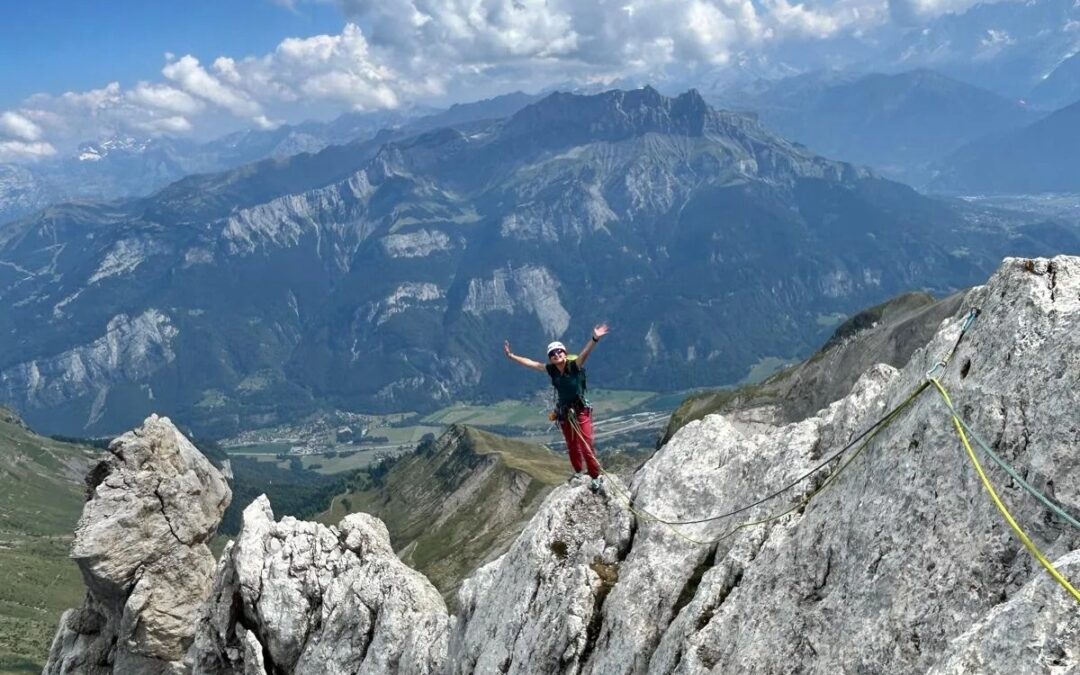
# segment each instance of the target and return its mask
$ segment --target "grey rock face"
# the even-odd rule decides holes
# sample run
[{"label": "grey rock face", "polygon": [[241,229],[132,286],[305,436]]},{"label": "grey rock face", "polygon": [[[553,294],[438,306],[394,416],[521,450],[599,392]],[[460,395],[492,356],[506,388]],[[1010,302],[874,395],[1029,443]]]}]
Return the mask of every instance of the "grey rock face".
[{"label": "grey rock face", "polygon": [[[962,664],[981,663],[973,672],[1049,672],[1049,657],[1033,658],[989,647],[999,613],[1015,627],[1028,626],[1024,640],[1050,644],[1068,634],[1071,618],[1059,618],[1063,589],[1051,585],[994,508],[971,469],[936,392],[927,392],[829,489],[798,514],[738,535],[716,552],[716,565],[704,574],[695,596],[668,628],[646,670],[627,667],[606,672],[736,672],[752,663],[756,672],[790,672],[795,663],[806,672],[923,672],[939,666],[944,672],[964,672]],[[976,327],[961,346],[943,382],[970,423],[1070,511],[1080,511],[1078,439],[1070,421],[1080,403],[1080,341],[1075,327],[1080,319],[1080,259],[1061,257],[1048,261],[1007,260],[987,285],[970,292],[958,317],[945,323],[933,340],[877,396],[857,401],[857,391],[840,403],[852,409],[825,422],[822,454],[876,415],[875,411],[896,405],[923,380],[925,371],[956,341],[963,312],[976,305],[984,311]],[[1080,534],[1057,520],[993,468],[987,468],[1001,496],[1052,560],[1080,547]],[[1061,673],[1080,666],[1075,653],[1047,647]],[[792,440],[779,434],[766,444],[779,454]],[[701,432],[690,427],[675,436],[675,445]],[[981,641],[962,646],[960,636],[971,629]],[[701,500],[706,513],[721,499]],[[776,511],[782,502],[748,515]],[[717,493],[734,489],[727,481]]]},{"label": "grey rock face", "polygon": [[[802,508],[772,522],[732,531],[736,524],[784,512],[816,491],[837,463],[780,498],[731,518],[678,528],[685,536],[713,544],[699,546],[646,519],[635,517],[637,531],[630,541],[612,540],[619,572],[602,604],[596,601],[579,553],[564,566],[552,557],[553,540],[599,544],[599,534],[630,519],[620,502],[593,501],[596,514],[575,504],[572,490],[555,491],[505,557],[482,569],[463,584],[450,650],[451,672],[712,673],[941,672],[1062,673],[1080,670],[1080,655],[1075,648],[1080,608],[1025,551],[982,489],[935,391],[927,391],[872,443],[831,485]],[[687,425],[636,474],[631,485],[636,505],[665,519],[690,520],[728,511],[766,494],[800,476],[906,398],[924,381],[926,371],[953,346],[968,308],[984,310],[942,379],[963,416],[1034,482],[1071,512],[1080,513],[1080,438],[1071,422],[1080,404],[1080,258],[1060,257],[1050,260],[1008,259],[987,285],[970,291],[959,311],[903,369],[874,365],[845,397],[804,421],[782,426],[714,414]],[[1080,533],[1056,519],[994,467],[986,467],[1001,496],[1040,547],[1076,582]],[[582,615],[595,627],[578,643]]]},{"label": "grey rock face", "polygon": [[211,599],[202,620],[188,661],[194,672],[210,674],[317,673],[396,673],[420,675],[440,672],[445,659],[449,617],[439,592],[421,575],[397,560],[382,522],[365,514],[352,514],[332,528],[287,517],[276,523],[268,501],[263,495],[245,510],[242,532],[235,544],[226,549],[218,568]]},{"label": "grey rock face", "polygon": [[78,525],[72,553],[89,589],[83,606],[64,613],[44,673],[183,673],[182,660],[191,643],[200,606],[209,594],[215,564],[207,544],[232,496],[223,477],[168,419],[150,416],[141,427],[114,440],[109,449],[112,455],[97,465],[88,476],[89,498]]},{"label": "grey rock face", "polygon": [[168,315],[156,309],[149,309],[138,316],[117,315],[108,321],[104,334],[88,344],[66,351],[51,358],[18,364],[0,372],[0,394],[9,399],[35,404],[55,403],[73,397],[92,395],[94,399],[86,424],[91,425],[100,417],[110,386],[151,375],[174,360],[173,342],[179,332]]},{"label": "grey rock face", "polygon": [[[970,629],[951,641],[945,654],[930,671],[930,675],[955,675],[986,672],[1016,673],[1031,672],[1072,673],[1080,669],[1080,614],[1075,601],[1061,590],[1048,575],[1041,575],[1034,578],[1017,593],[996,607]],[[1056,568],[1070,579],[1080,578],[1080,551],[1074,551],[1053,562]]]},{"label": "grey rock face", "polygon": [[[127,486],[124,474],[98,475],[89,513],[118,514],[104,519],[85,516],[76,547],[91,590],[86,606],[65,616],[48,672],[177,672],[217,674],[330,673],[698,674],[705,673],[1071,673],[1080,671],[1080,607],[1030,557],[987,497],[951,426],[949,413],[932,389],[918,397],[839,476],[836,462],[782,496],[729,518],[678,527],[679,534],[639,513],[690,521],[734,509],[795,480],[904,400],[925,381],[926,371],[955,345],[966,310],[978,306],[983,312],[942,378],[962,416],[1035,484],[1072,513],[1080,513],[1080,439],[1074,422],[1080,391],[1080,258],[1060,256],[1051,260],[1008,259],[986,285],[969,291],[958,311],[902,369],[882,364],[869,368],[846,396],[802,421],[776,426],[768,415],[711,415],[686,425],[624,486],[613,477],[599,496],[580,486],[555,488],[505,555],[477,570],[458,590],[459,613],[451,619],[435,587],[395,558],[383,523],[365,514],[350,515],[335,528],[285,518],[277,523],[265,497],[247,507],[241,536],[225,550],[210,590],[202,562],[168,566],[139,562],[163,544],[201,541],[215,509],[174,510],[175,494],[194,490],[188,479],[149,483],[161,509],[145,508],[124,552],[102,549],[130,519],[127,503],[106,498]],[[1080,536],[988,464],[986,471],[1016,518],[1059,569],[1076,584],[1080,568]],[[175,647],[192,642],[173,607],[188,607],[209,595],[185,664],[178,663]],[[115,460],[154,471],[179,473],[171,463],[138,459],[142,444],[114,446]],[[155,608],[158,597],[170,600],[168,612]]]},{"label": "grey rock face", "polygon": [[458,591],[460,615],[456,617],[447,670],[452,673],[577,673],[595,648],[605,600],[619,579],[621,566],[633,540],[632,518],[620,501],[610,491],[598,497],[582,487],[558,487],[505,555],[480,569]]}]

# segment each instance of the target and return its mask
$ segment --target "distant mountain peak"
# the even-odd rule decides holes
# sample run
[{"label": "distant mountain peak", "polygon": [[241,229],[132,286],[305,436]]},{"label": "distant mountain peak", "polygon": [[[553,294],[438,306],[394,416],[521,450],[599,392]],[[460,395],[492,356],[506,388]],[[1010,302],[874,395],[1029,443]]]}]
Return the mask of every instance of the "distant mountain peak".
[{"label": "distant mountain peak", "polygon": [[79,145],[76,156],[79,161],[98,161],[112,153],[120,152],[134,154],[144,152],[151,144],[150,139],[142,139],[127,135],[116,135],[93,142],[87,142]]},{"label": "distant mountain peak", "polygon": [[714,113],[697,90],[691,89],[673,98],[665,96],[651,86],[647,85],[639,89],[629,90],[614,90],[592,95],[556,92],[524,108],[509,119],[504,130],[505,135],[525,135],[571,134],[572,139],[575,131],[604,140],[617,140],[652,132],[680,135],[699,136],[705,132]]}]

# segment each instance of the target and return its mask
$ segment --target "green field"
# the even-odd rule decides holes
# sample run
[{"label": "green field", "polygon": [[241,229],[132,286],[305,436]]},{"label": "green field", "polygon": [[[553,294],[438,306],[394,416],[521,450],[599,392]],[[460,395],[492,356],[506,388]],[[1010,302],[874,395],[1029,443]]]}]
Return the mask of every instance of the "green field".
[{"label": "green field", "polygon": [[247,455],[274,455],[288,452],[292,448],[292,443],[283,443],[267,442],[248,445],[234,446],[227,449],[228,454]]},{"label": "green field", "polygon": [[[459,404],[442,409],[422,418],[421,423],[428,424],[448,425],[458,423],[480,426],[520,427],[524,429],[545,427],[550,424],[547,415],[551,407],[548,403],[542,404],[510,400],[484,406]],[[598,390],[589,391],[588,399],[598,415],[610,415],[625,412],[642,406],[657,395],[651,392],[620,390]]]},{"label": "green field", "polygon": [[83,505],[82,477],[99,450],[62,443],[35,435],[19,425],[11,415],[0,409],[0,576],[4,581],[0,585],[0,673],[41,672],[61,611],[79,605],[85,591],[78,569],[68,556],[75,526]]}]

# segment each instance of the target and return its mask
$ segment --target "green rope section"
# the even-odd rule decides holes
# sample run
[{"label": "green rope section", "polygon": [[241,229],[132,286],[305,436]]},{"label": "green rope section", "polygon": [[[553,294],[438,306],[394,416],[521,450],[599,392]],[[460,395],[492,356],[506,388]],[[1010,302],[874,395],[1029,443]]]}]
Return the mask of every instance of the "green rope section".
[{"label": "green rope section", "polygon": [[966,422],[955,409],[950,401],[942,397],[942,402],[967,433],[972,437],[985,454],[1026,490],[1030,494],[1041,502],[1053,512],[1075,528],[1080,529],[1080,521],[1074,518],[1040,491],[1032,486],[1017,473],[1010,464],[999,456]]},{"label": "green rope section", "polygon": [[784,486],[769,494],[751,503],[739,507],[727,512],[712,516],[693,520],[667,520],[652,515],[651,520],[667,525],[689,525],[705,523],[723,519],[742,513],[767,502],[787,492],[813,475],[831,464],[846,452],[868,436],[872,438],[882,429],[893,421],[897,414],[908,406],[931,385],[928,381],[918,387],[908,398],[888,412],[854,438],[846,445],[826,458],[813,468]]}]

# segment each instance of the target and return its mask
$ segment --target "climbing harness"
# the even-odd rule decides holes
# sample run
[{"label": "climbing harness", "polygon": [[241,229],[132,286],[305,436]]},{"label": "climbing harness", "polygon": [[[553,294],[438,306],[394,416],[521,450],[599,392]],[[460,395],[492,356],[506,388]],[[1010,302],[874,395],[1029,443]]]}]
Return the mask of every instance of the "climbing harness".
[{"label": "climbing harness", "polygon": [[[976,471],[985,489],[998,509],[1017,536],[1028,550],[1055,580],[1075,599],[1080,603],[1080,593],[1056,568],[1045,556],[1017,523],[1012,515],[1000,498],[985,473],[969,442],[962,425],[957,415],[953,414],[953,423],[970,460]],[[931,380],[952,411],[953,407],[948,394],[937,379]]]},{"label": "climbing harness", "polygon": [[551,380],[554,392],[554,407],[555,419],[562,420],[566,415],[567,410],[574,406],[589,406],[586,396],[587,388],[587,377],[586,370],[577,363],[577,355],[568,355],[565,369],[561,371],[553,364],[546,364],[545,369]]}]

